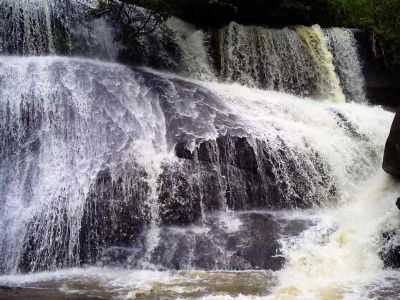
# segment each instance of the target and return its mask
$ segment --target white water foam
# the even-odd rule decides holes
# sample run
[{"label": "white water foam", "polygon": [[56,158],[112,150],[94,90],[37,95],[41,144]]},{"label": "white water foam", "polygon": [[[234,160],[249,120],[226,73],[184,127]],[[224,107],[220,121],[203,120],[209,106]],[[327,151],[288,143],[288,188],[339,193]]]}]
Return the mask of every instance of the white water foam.
[{"label": "white water foam", "polygon": [[400,225],[399,214],[394,202],[400,190],[400,186],[391,178],[382,172],[362,185],[358,192],[354,193],[353,199],[349,202],[340,206],[336,209],[329,209],[321,211],[318,224],[305,232],[296,240],[287,240],[284,247],[287,260],[286,267],[278,273],[279,279],[279,284],[274,293],[273,299],[344,299],[347,293],[352,290],[372,283],[381,276],[383,269],[383,263],[378,253],[382,248],[382,234],[387,231],[391,231]]}]

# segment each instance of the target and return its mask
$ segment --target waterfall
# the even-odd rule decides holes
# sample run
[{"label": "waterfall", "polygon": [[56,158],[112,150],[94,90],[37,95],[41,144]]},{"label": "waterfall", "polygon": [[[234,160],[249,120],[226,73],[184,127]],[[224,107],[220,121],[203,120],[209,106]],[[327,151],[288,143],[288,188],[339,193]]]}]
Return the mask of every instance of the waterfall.
[{"label": "waterfall", "polygon": [[181,74],[194,78],[205,80],[215,80],[215,72],[212,67],[211,58],[209,52],[209,47],[207,47],[207,35],[204,31],[197,29],[192,25],[185,22],[179,19],[173,17],[168,19],[167,26],[175,33],[177,42],[183,54],[180,69],[181,67]]},{"label": "waterfall", "polygon": [[[226,80],[240,82],[250,86],[287,92],[299,95],[330,99],[337,102],[343,102],[345,98],[336,70],[332,55],[328,48],[328,42],[319,26],[306,27],[298,26],[293,29],[286,28],[282,29],[270,29],[262,27],[244,26],[233,23],[220,31],[221,76]],[[337,50],[337,56],[345,51],[349,52],[347,62],[357,58],[353,36],[350,44],[348,41],[351,37],[347,39],[335,40]],[[362,75],[359,71],[352,76],[361,81]],[[349,94],[350,100],[359,101],[351,97],[359,95]],[[345,68],[341,68],[341,74],[346,73]],[[343,80],[352,81],[347,77],[343,77]]]},{"label": "waterfall", "polygon": [[365,79],[362,70],[362,64],[358,55],[357,42],[351,29],[333,28],[324,30],[327,37],[329,47],[334,59],[334,63],[344,91],[347,97],[353,101],[362,103],[366,101]]},{"label": "waterfall", "polygon": [[270,29],[261,27],[243,26],[232,22],[228,27],[224,28],[220,32],[221,77],[226,80],[239,82],[249,86],[274,90],[282,91],[305,96],[313,95],[317,88],[317,82],[316,66],[311,55],[307,50],[294,30],[288,29]]},{"label": "waterfall", "polygon": [[0,8],[0,23],[2,29],[0,53],[30,55],[56,54],[77,56],[96,57],[112,61],[121,61],[140,66],[150,66],[155,68],[179,73],[183,76],[204,80],[220,80],[239,83],[252,87],[279,91],[312,98],[343,102],[346,94],[347,101],[365,102],[364,80],[358,55],[357,44],[351,30],[334,28],[322,31],[317,25],[312,27],[300,26],[292,28],[274,29],[258,26],[245,26],[233,22],[220,30],[203,30],[175,18],[170,18],[164,27],[156,29],[146,36],[129,37],[128,41],[120,38],[129,26],[133,32],[136,26],[140,27],[150,14],[147,10],[124,7],[124,15],[132,16],[138,24],[126,25],[126,21],[117,15],[105,16],[94,18],[89,16],[97,4],[97,0],[40,1],[36,0],[2,1]]},{"label": "waterfall", "polygon": [[50,3],[47,1],[3,1],[1,4],[1,22],[2,29],[1,44],[1,48],[2,52],[9,51],[14,51],[22,53],[33,53],[50,52],[54,48],[51,26],[49,23],[50,16]]},{"label": "waterfall", "polygon": [[2,30],[0,34],[0,54],[5,55],[62,55],[87,56],[110,60],[117,60],[120,50],[115,37],[117,31],[106,17],[97,18],[90,17],[90,13],[97,7],[98,0],[15,0],[5,0],[0,3],[0,23]]},{"label": "waterfall", "polygon": [[346,99],[340,86],[339,80],[335,72],[335,67],[333,64],[333,58],[327,47],[327,43],[320,27],[316,25],[310,27],[300,26],[296,28],[296,30],[316,63],[318,72],[318,97],[328,97],[337,102],[342,102]]},{"label": "waterfall", "polygon": [[[203,30],[174,17],[148,35],[132,38],[125,30],[132,29],[115,15],[88,18],[88,12],[98,4],[93,0],[3,0],[0,5],[0,128],[0,298],[9,299],[14,290],[1,287],[17,286],[19,295],[41,299],[52,297],[62,298],[67,294],[108,299],[308,299],[381,299],[390,291],[399,296],[393,285],[399,273],[386,270],[382,259],[389,247],[398,247],[396,238],[387,244],[387,236],[398,232],[399,220],[394,201],[399,191],[398,184],[380,172],[383,149],[394,114],[377,106],[366,105],[365,84],[353,30],[339,28],[321,29],[318,25],[272,28],[231,23],[223,28]],[[149,15],[146,9],[125,7],[123,12],[144,23]]]},{"label": "waterfall", "polygon": [[[131,172],[136,172],[135,164],[125,150],[140,144],[141,139],[146,143],[144,147],[140,146],[138,151],[147,157],[152,146],[163,148],[164,133],[163,116],[157,102],[152,102],[147,90],[141,91],[137,82],[131,82],[130,73],[120,66],[110,66],[112,71],[99,64],[76,60],[68,60],[57,58],[2,58],[1,73],[3,77],[1,97],[1,165],[2,222],[6,230],[2,234],[2,268],[9,271],[18,267],[17,260],[23,260],[21,251],[33,246],[38,253],[30,260],[30,269],[51,268],[61,264],[61,258],[56,256],[64,254],[63,260],[76,265],[79,261],[79,234],[86,197],[91,196],[90,185],[101,170],[116,168],[120,173],[126,168],[126,176]],[[138,198],[147,201],[146,192]],[[133,98],[137,98],[136,102],[129,102]],[[146,164],[145,160],[141,157],[141,163]],[[139,97],[147,97],[142,102]]]},{"label": "waterfall", "polygon": [[[145,226],[150,225],[146,246],[149,261],[157,248],[161,225],[195,221],[199,216],[198,206],[208,211],[228,207],[235,210],[260,207],[312,207],[316,205],[329,206],[342,198],[377,168],[391,114],[352,104],[343,107],[304,101],[294,96],[217,83],[204,83],[200,85],[169,76],[130,70],[124,66],[74,59],[42,57],[38,58],[2,58],[0,71],[3,77],[1,97],[1,160],[2,228],[1,246],[3,252],[2,271],[54,269],[59,266],[79,265],[81,261],[97,261],[108,247],[120,244],[121,234],[129,235],[128,243],[135,242]],[[107,233],[100,231],[94,236],[84,227],[108,226],[100,219],[112,212],[116,216],[108,221],[117,229]],[[128,219],[123,214],[123,209],[133,209]],[[174,149],[180,159],[173,158]],[[131,226],[129,233],[124,226]],[[178,150],[177,145],[185,147]]]}]

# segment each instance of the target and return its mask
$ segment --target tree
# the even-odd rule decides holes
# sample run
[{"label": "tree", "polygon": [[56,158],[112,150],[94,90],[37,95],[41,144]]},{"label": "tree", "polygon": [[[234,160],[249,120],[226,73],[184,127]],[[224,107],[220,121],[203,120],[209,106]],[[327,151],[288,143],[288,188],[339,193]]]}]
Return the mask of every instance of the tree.
[{"label": "tree", "polygon": [[90,13],[90,16],[96,18],[106,16],[119,23],[123,27],[125,28],[124,33],[128,35],[126,38],[130,39],[134,39],[141,35],[150,34],[162,26],[168,14],[168,8],[165,1],[159,0],[103,0],[99,2],[98,7]]}]

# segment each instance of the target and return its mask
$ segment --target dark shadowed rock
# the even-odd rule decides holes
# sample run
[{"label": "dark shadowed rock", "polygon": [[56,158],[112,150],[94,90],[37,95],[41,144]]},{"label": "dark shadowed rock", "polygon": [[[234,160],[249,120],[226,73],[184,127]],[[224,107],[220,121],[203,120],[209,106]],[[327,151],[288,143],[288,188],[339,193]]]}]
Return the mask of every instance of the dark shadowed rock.
[{"label": "dark shadowed rock", "polygon": [[374,42],[372,34],[358,30],[353,30],[354,34],[359,46],[359,51],[362,62],[363,71],[366,81],[366,85],[367,97],[372,103],[387,106],[396,107],[399,105],[400,87],[398,83],[399,74],[399,70],[392,70],[385,64],[384,55],[380,46]]},{"label": "dark shadowed rock", "polygon": [[382,250],[381,253],[380,253],[386,267],[395,268],[400,268],[400,244],[399,244],[395,241],[398,240],[398,236],[396,232],[387,232],[383,234],[383,238],[385,242]]},{"label": "dark shadowed rock", "polygon": [[80,234],[80,252],[81,262],[95,263],[110,247],[122,247],[131,246],[139,236],[143,227],[149,220],[147,202],[149,188],[146,179],[145,171],[136,165],[126,168],[126,172],[124,176],[113,178],[109,169],[99,172],[95,183],[92,188],[84,208],[84,212]]},{"label": "dark shadowed rock", "polygon": [[396,177],[400,178],[400,117],[399,113],[396,113],[390,132],[389,136],[386,143],[383,161],[383,169],[388,173]]},{"label": "dark shadowed rock", "polygon": [[177,157],[185,159],[192,159],[194,158],[192,153],[188,148],[188,146],[184,143],[180,142],[182,143],[177,143],[175,147],[175,153]]},{"label": "dark shadowed rock", "polygon": [[161,207],[160,212],[160,216],[164,224],[175,224],[179,225],[190,224],[197,220],[201,216],[200,195],[199,187],[195,182],[191,182],[190,178],[185,177],[187,173],[181,168],[172,166],[168,166],[160,177],[160,183],[159,202]]},{"label": "dark shadowed rock", "polygon": [[[289,208],[298,207],[302,208],[309,207],[327,198],[331,199],[335,198],[335,189],[326,167],[317,153],[311,153],[312,166],[298,163],[302,160],[301,154],[285,151],[286,146],[283,141],[279,149],[272,148],[267,142],[247,137],[234,136],[227,134],[212,140],[200,141],[192,152],[182,143],[178,143],[174,149],[177,157],[182,159],[182,166],[179,170],[175,167],[174,172],[182,172],[180,183],[181,187],[185,180],[191,188],[191,194],[196,190],[201,194],[190,197],[194,201],[202,201],[203,207],[207,210],[215,210],[225,205],[234,210],[242,210],[258,208]],[[318,170],[320,178],[312,189],[308,182],[312,177],[309,172],[314,172]]]}]

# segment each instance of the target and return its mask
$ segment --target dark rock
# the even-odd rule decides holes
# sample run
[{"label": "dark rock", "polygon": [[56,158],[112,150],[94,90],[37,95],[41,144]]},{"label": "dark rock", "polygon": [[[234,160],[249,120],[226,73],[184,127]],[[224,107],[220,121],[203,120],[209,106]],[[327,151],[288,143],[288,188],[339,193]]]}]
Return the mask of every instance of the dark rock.
[{"label": "dark rock", "polygon": [[[286,146],[283,141],[281,147],[277,150],[269,146],[267,142],[246,137],[228,135],[220,136],[215,140],[200,141],[192,153],[181,143],[175,147],[177,156],[184,159],[185,168],[180,168],[179,172],[183,172],[179,185],[186,181],[188,185],[192,187],[190,191],[192,201],[201,201],[203,206],[207,210],[219,209],[225,205],[234,210],[241,210],[259,208],[279,208],[308,207],[321,201],[335,198],[335,188],[330,177],[327,168],[316,153],[304,154],[296,154],[284,150]],[[319,171],[320,178],[314,183],[317,189],[311,189],[309,180],[315,176],[307,172],[314,172]],[[307,159],[312,161],[313,169],[303,162]],[[179,171],[175,168],[174,173]]]},{"label": "dark rock", "polygon": [[[203,219],[201,225],[193,226],[161,226],[158,245],[149,255],[145,246],[138,253],[134,260],[141,262],[144,257],[151,257],[150,263],[160,268],[183,270],[191,269],[214,270],[237,270],[260,269],[277,270],[281,268],[284,262],[284,258],[281,252],[281,246],[278,240],[283,236],[296,236],[311,225],[304,220],[282,219],[277,219],[273,214],[260,212],[245,212],[228,216],[223,213],[212,214]],[[232,222],[239,222],[232,229]]]},{"label": "dark rock", "polygon": [[134,253],[134,252],[131,248],[121,247],[109,247],[102,252],[101,260],[100,261],[101,265],[107,266],[110,267],[126,267],[126,263],[129,259]]},{"label": "dark rock", "polygon": [[385,232],[383,235],[384,242],[384,246],[380,254],[383,260],[385,267],[394,268],[400,268],[400,244],[399,244],[394,241],[399,238],[398,237],[396,232]]},{"label": "dark rock", "polygon": [[146,173],[137,164],[126,168],[123,176],[119,176],[112,178],[111,173],[108,169],[101,171],[98,175],[95,183],[92,187],[88,198],[85,205],[80,234],[80,252],[81,262],[88,263],[94,263],[111,247],[127,247],[132,245],[139,236],[145,224],[149,223],[149,209],[146,204],[148,196],[149,188],[146,179]]},{"label": "dark rock", "polygon": [[364,31],[354,30],[354,34],[359,46],[360,57],[362,62],[363,72],[366,80],[367,98],[374,104],[395,107],[399,106],[400,90],[399,79],[400,71],[391,69],[385,64],[384,55],[382,50],[378,43],[374,43],[372,34]]},{"label": "dark rock", "polygon": [[400,114],[396,113],[385,148],[383,162],[383,169],[388,173],[396,177],[400,178]]},{"label": "dark rock", "polygon": [[192,159],[194,158],[193,155],[185,143],[177,143],[175,147],[175,153],[178,158],[188,159]]},{"label": "dark rock", "polygon": [[186,175],[189,172],[186,172],[177,166],[168,166],[160,177],[160,187],[158,199],[160,204],[160,217],[164,225],[165,224],[178,224],[176,225],[190,224],[196,221],[201,215],[200,201],[201,203],[199,187],[196,183],[191,181]]},{"label": "dark rock", "polygon": [[399,210],[400,210],[400,198],[398,198],[396,202],[396,205]]},{"label": "dark rock", "polygon": [[[250,269],[263,269],[278,270],[282,268],[284,262],[284,258],[280,252],[280,247],[279,240],[281,231],[277,222],[272,216],[254,213],[252,214],[245,214],[240,217],[244,225],[239,232],[239,233],[231,237],[231,250],[233,250],[235,254],[232,263],[237,264],[240,259],[250,265]],[[245,265],[239,265],[241,270],[247,266]],[[230,265],[234,269],[236,265]]]}]

